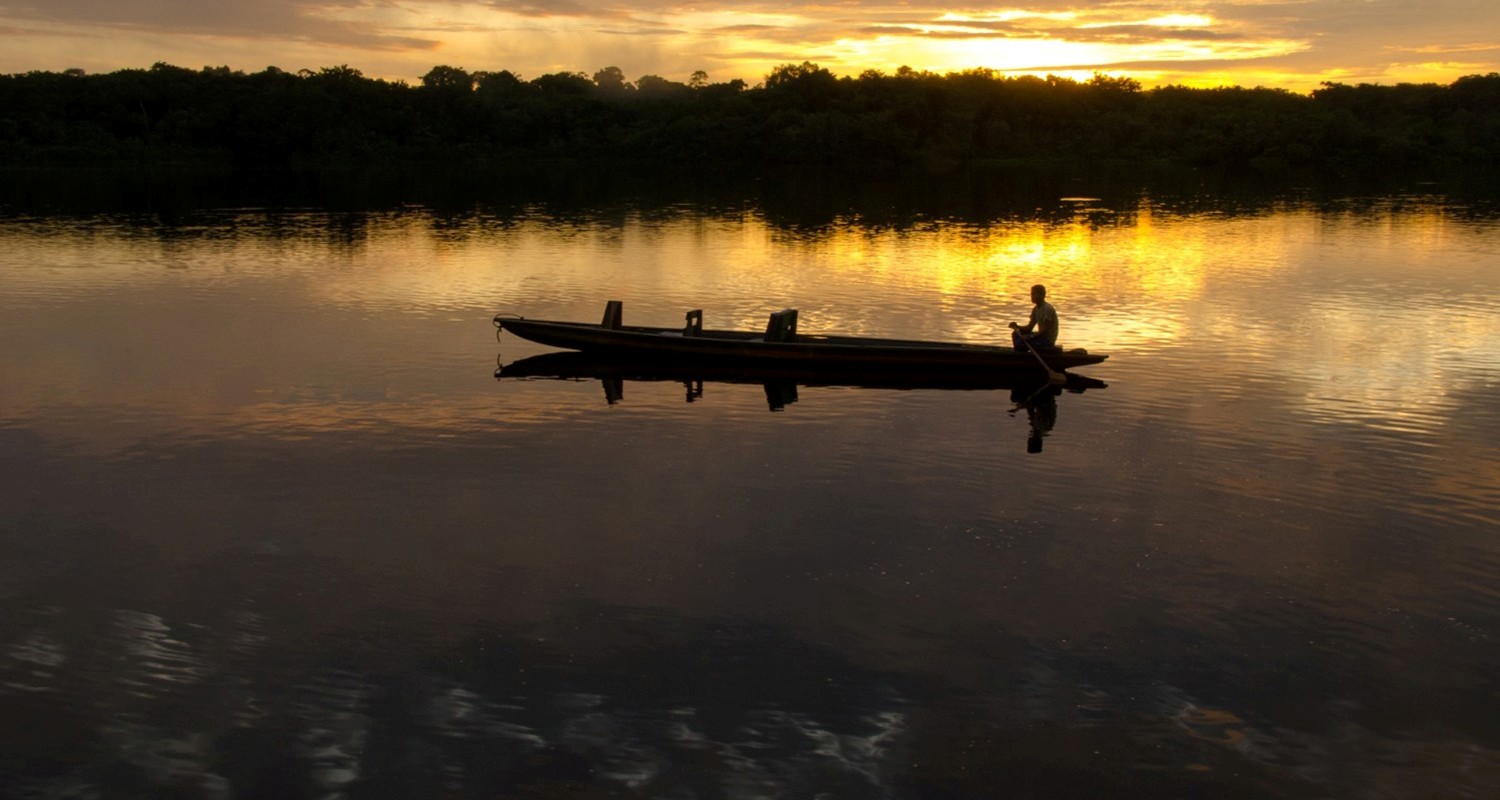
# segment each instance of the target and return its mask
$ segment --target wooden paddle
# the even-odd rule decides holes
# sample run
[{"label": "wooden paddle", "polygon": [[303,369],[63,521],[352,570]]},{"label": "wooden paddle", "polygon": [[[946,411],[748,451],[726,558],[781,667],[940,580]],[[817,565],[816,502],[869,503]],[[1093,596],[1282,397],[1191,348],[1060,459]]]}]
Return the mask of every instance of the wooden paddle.
[{"label": "wooden paddle", "polygon": [[[1026,346],[1046,372],[1047,371],[1049,383],[1053,385],[1062,385],[1066,383],[1067,378],[1063,373],[1053,370],[1046,362],[1027,336],[1022,335],[1018,337]],[[1012,330],[1018,327],[1012,323]]]}]

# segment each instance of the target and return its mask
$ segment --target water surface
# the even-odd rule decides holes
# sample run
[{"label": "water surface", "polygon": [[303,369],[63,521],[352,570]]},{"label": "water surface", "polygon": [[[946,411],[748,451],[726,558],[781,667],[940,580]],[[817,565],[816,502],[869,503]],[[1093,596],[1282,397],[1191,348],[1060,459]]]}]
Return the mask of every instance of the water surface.
[{"label": "water surface", "polygon": [[[1500,708],[1492,686],[1500,663],[1500,405],[1500,220],[1491,204],[1432,186],[1370,195],[1291,191],[1253,199],[1074,182],[1014,199],[953,207],[894,190],[806,209],[766,189],[739,199],[394,203],[371,208],[205,203],[183,209],[10,207],[0,226],[0,594],[0,794],[19,796],[311,796],[990,797],[1006,786],[1019,796],[1481,797],[1500,780]],[[548,350],[493,331],[494,313],[592,321],[616,298],[629,322],[671,325],[701,307],[711,327],[761,327],[769,310],[799,308],[802,330],[982,342],[1002,340],[1040,281],[1062,313],[1064,344],[1111,354],[1084,373],[1107,384],[1077,394],[763,385],[706,381],[698,397],[677,381],[496,380],[495,368]]]}]

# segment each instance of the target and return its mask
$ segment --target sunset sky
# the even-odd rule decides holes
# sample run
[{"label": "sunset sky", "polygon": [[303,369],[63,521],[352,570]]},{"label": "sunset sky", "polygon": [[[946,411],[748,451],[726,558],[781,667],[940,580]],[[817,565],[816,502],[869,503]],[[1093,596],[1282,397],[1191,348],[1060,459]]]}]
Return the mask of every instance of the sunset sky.
[{"label": "sunset sky", "polygon": [[1135,77],[1148,86],[1164,84],[1275,86],[1304,92],[1327,80],[1347,83],[1448,82],[1462,75],[1500,71],[1500,1],[1486,0],[1027,0],[983,6],[944,0],[800,3],[747,0],[696,3],[666,0],[0,0],[0,73],[79,68],[92,72],[147,67],[159,61],[192,68],[224,65],[249,72],[273,65],[290,71],[347,64],[368,76],[414,82],[434,65],[445,64],[475,71],[508,69],[526,80],[552,71],[592,72],[617,65],[630,80],[649,74],[685,82],[696,69],[707,72],[711,83],[741,78],[754,85],[778,64],[812,61],[841,75],[906,66],[940,72],[983,66],[1009,73],[1058,74],[1084,78],[1095,71]]}]

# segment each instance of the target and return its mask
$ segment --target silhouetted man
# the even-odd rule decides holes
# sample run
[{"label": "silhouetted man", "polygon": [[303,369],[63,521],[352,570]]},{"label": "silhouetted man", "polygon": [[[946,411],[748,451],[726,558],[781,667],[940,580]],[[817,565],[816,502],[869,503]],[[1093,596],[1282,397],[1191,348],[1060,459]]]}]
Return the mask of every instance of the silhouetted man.
[{"label": "silhouetted man", "polygon": [[1038,351],[1055,350],[1059,326],[1058,316],[1054,307],[1045,301],[1046,289],[1044,285],[1038,284],[1031,287],[1031,298],[1034,305],[1028,323],[1023,327],[1012,321],[1008,325],[1013,331],[1013,345],[1015,349],[1025,351],[1027,341]]}]

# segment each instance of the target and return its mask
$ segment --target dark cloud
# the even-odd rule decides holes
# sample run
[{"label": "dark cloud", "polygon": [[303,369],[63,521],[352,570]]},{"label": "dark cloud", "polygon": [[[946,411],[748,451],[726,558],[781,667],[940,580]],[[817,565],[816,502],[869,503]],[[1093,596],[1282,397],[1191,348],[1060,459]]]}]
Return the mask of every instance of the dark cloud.
[{"label": "dark cloud", "polygon": [[747,24],[743,25],[725,26],[708,29],[708,32],[719,34],[754,33],[766,32],[775,30],[775,26],[752,24]]},{"label": "dark cloud", "polygon": [[[1218,32],[1197,28],[1166,28],[1158,26],[1130,25],[1088,29],[1068,29],[1065,38],[1071,41],[1094,42],[1106,42],[1114,44],[1145,44],[1161,40],[1182,41],[1238,41],[1247,38],[1240,34],[1229,32]],[[904,25],[874,25],[853,29],[853,33],[871,36],[904,36],[923,39],[965,40],[1033,38],[1035,33],[1017,29],[1013,26],[986,26],[981,30],[970,30],[975,27],[966,24],[960,28],[928,29],[924,26]]]},{"label": "dark cloud", "polygon": [[1065,38],[1073,41],[1123,43],[1133,44],[1157,41],[1241,41],[1251,38],[1242,33],[1227,31],[1215,31],[1204,28],[1177,28],[1147,25],[1121,25],[1099,28],[1070,30]]},{"label": "dark cloud", "polygon": [[233,2],[203,2],[199,0],[135,0],[126,3],[115,0],[48,0],[44,3],[21,0],[0,0],[0,16],[58,23],[133,29],[158,33],[273,38],[373,49],[432,49],[441,43],[433,39],[392,34],[376,23],[356,23],[319,16],[321,10],[356,11],[380,6],[379,0],[326,0],[315,5],[297,0],[237,0]]},{"label": "dark cloud", "polygon": [[[1383,80],[1386,73],[1398,74],[1426,63],[1448,60],[1466,61],[1465,53],[1472,53],[1474,60],[1494,63],[1493,56],[1477,54],[1494,49],[1500,34],[1500,4],[1487,0],[1378,0],[1374,2],[1273,3],[1225,6],[1219,13],[1227,24],[1300,41],[1306,46],[1296,51],[1255,59],[1255,67],[1290,72],[1346,74],[1358,80]],[[1245,61],[1204,62],[1171,65],[1177,71],[1222,68],[1226,71],[1244,67]]]},{"label": "dark cloud", "polygon": [[547,2],[509,2],[492,0],[476,4],[496,10],[523,17],[540,18],[616,18],[629,15],[621,10],[605,7],[588,5],[570,0],[547,0]]},{"label": "dark cloud", "polygon": [[[1246,59],[1223,59],[1170,60],[1164,59],[1121,60],[1101,63],[1049,64],[1017,68],[1017,71],[1032,71],[1049,70],[1055,72],[1069,72],[1107,69],[1111,71],[1165,72],[1222,71],[1230,71],[1244,68]],[[1258,65],[1263,64],[1264,59],[1254,61]]]},{"label": "dark cloud", "polygon": [[1398,43],[1432,44],[1458,41],[1471,42],[1478,38],[1493,40],[1500,32],[1500,4],[1489,0],[1374,0],[1367,2],[1216,3],[1211,12],[1226,25],[1260,35],[1320,42],[1326,45],[1349,49],[1349,55],[1357,56],[1361,47],[1366,53]]},{"label": "dark cloud", "polygon": [[832,61],[837,59],[837,55],[832,53],[809,52],[794,56],[782,51],[762,51],[739,50],[709,56],[721,60],[744,61],[768,61],[789,62],[812,61],[810,62]]},{"label": "dark cloud", "polygon": [[656,25],[642,24],[633,26],[600,27],[594,30],[600,33],[615,35],[636,36],[659,36],[682,35],[686,33],[683,29]]},{"label": "dark cloud", "polygon": [[1482,53],[1500,53],[1500,41],[1490,43],[1483,43],[1452,45],[1394,46],[1389,48],[1396,52],[1447,55]]},{"label": "dark cloud", "polygon": [[521,16],[532,17],[585,17],[597,15],[597,9],[571,0],[553,0],[553,2],[540,3],[528,2],[493,2],[485,4],[494,9]]},{"label": "dark cloud", "polygon": [[930,18],[920,19],[907,19],[901,20],[887,20],[878,24],[865,26],[859,29],[884,34],[901,32],[907,35],[942,34],[946,35],[950,34],[978,38],[987,38],[993,36],[1031,36],[1035,34],[1023,27],[1009,22],[987,21],[940,22]]}]

